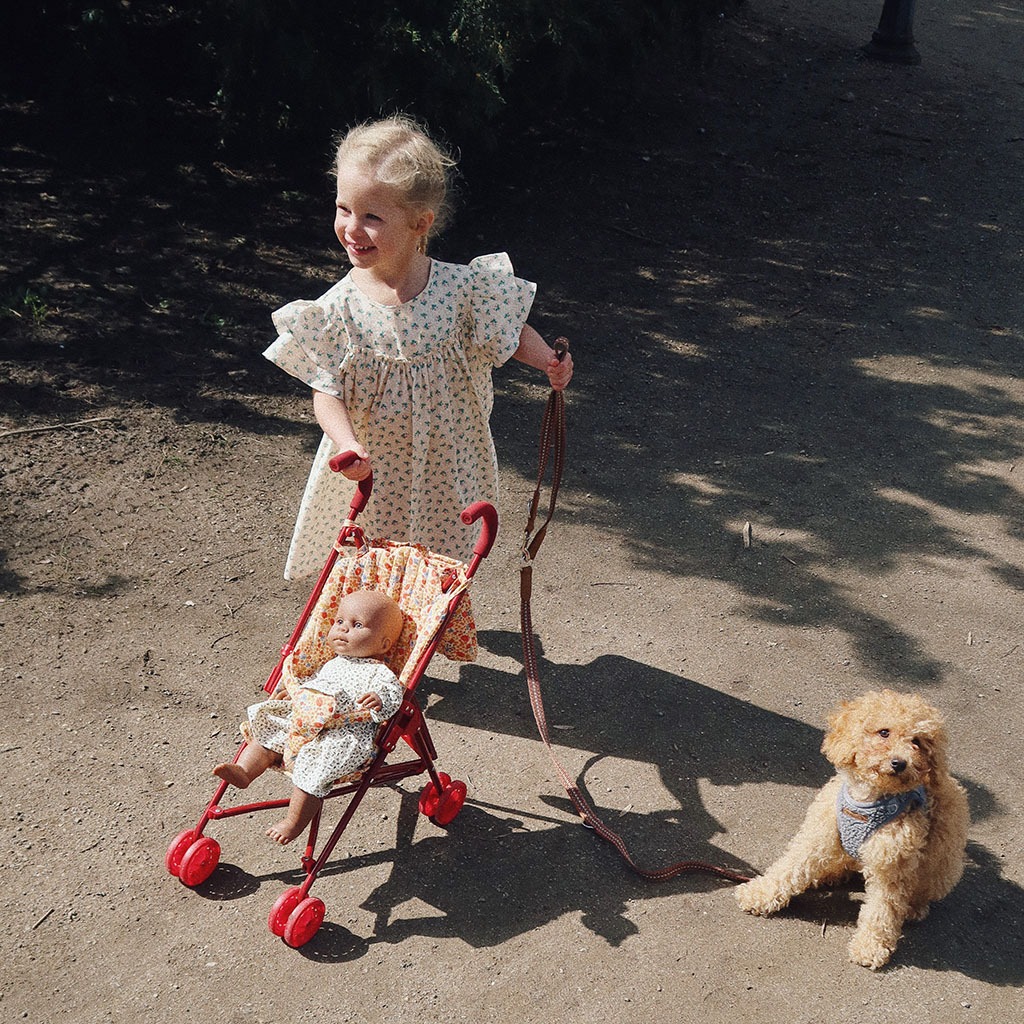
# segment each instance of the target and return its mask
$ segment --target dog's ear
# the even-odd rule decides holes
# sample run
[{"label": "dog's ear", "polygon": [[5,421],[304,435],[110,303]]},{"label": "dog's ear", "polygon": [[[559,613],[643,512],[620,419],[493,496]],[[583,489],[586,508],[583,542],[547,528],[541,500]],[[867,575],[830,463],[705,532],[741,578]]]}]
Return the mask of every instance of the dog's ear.
[{"label": "dog's ear", "polygon": [[921,746],[928,757],[933,770],[940,772],[948,771],[947,754],[948,739],[943,720],[937,711],[930,709],[931,715],[915,723],[915,735]]},{"label": "dog's ear", "polygon": [[828,729],[822,742],[821,751],[828,760],[837,768],[845,768],[852,767],[855,761],[856,745],[856,732],[854,708],[856,702],[848,701],[840,704],[828,719]]}]

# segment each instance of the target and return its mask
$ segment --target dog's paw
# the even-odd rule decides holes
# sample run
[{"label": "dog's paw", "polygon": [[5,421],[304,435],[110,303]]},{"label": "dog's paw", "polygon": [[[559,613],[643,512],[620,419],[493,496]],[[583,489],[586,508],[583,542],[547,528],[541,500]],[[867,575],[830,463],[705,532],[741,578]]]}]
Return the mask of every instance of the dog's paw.
[{"label": "dog's paw", "polygon": [[908,922],[917,923],[922,921],[928,916],[930,909],[930,903],[926,903],[921,906],[912,907],[909,911],[906,919]]},{"label": "dog's paw", "polygon": [[855,963],[873,970],[878,970],[887,964],[892,956],[893,950],[880,941],[876,936],[858,931],[854,935],[850,942],[848,949],[850,960]]},{"label": "dog's paw", "polygon": [[784,908],[788,901],[767,884],[763,877],[759,877],[740,885],[734,890],[735,899],[740,908],[746,912],[760,916],[766,916],[774,913]]}]

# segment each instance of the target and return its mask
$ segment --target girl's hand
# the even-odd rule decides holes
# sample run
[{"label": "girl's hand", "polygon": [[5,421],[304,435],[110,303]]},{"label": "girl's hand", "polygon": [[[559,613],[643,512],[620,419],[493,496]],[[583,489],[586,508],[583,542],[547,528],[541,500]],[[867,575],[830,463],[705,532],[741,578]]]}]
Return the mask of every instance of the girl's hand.
[{"label": "girl's hand", "polygon": [[330,458],[329,464],[332,471],[339,472],[348,479],[357,482],[367,477],[372,469],[369,455],[363,447],[356,442],[352,442],[350,446]]},{"label": "girl's hand", "polygon": [[372,469],[369,456],[364,450],[358,449],[363,452],[359,458],[340,471],[348,479],[355,482],[361,481],[370,475]]},{"label": "girl's hand", "polygon": [[378,694],[371,692],[367,692],[357,699],[355,706],[362,711],[376,712],[382,708],[382,700]]},{"label": "girl's hand", "polygon": [[573,362],[571,352],[567,351],[560,362],[557,358],[552,358],[548,363],[545,370],[552,388],[557,391],[565,390],[573,375]]}]

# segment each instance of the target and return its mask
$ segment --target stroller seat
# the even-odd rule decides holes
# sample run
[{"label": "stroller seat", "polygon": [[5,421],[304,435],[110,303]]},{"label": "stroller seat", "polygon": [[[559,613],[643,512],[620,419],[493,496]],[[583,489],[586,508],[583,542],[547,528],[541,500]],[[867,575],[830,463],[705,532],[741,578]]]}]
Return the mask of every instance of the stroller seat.
[{"label": "stroller seat", "polygon": [[[268,923],[271,931],[293,947],[304,945],[317,933],[325,913],[324,903],[308,892],[370,786],[391,786],[406,777],[426,773],[429,778],[419,797],[419,811],[437,825],[446,826],[458,815],[466,799],[466,784],[436,769],[437,752],[414,693],[434,654],[439,651],[451,661],[474,661],[478,643],[467,588],[481,561],[489,555],[497,530],[497,515],[490,503],[476,502],[460,514],[466,525],[481,521],[479,536],[468,565],[417,545],[378,540],[368,545],[355,519],[369,495],[371,482],[363,481],[340,533],[294,631],[263,689],[268,694],[300,687],[334,655],[326,640],[341,599],[353,591],[366,588],[381,591],[397,602],[404,616],[402,632],[386,661],[404,688],[399,710],[378,729],[375,755],[363,769],[345,776],[335,784],[310,822],[302,865],[307,874],[302,884],[285,890],[271,908]],[[182,831],[171,843],[164,858],[167,871],[188,887],[202,886],[220,863],[220,844],[204,832],[210,823],[258,811],[286,807],[287,798],[225,806],[221,804],[229,785],[222,780],[195,827]],[[322,813],[329,800],[343,797],[349,800],[328,839],[315,854]],[[388,761],[401,739],[413,754],[405,761]],[[244,739],[235,756],[236,762],[246,744]]]}]

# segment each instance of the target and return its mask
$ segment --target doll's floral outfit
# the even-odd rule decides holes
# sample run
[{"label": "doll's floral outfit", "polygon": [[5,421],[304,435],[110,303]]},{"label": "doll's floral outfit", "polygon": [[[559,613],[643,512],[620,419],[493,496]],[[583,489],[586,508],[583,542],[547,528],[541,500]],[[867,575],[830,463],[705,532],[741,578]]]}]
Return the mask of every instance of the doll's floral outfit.
[{"label": "doll's floral outfit", "polygon": [[[374,755],[376,736],[380,724],[395,714],[401,704],[403,689],[391,669],[376,660],[338,656],[328,660],[314,676],[286,686],[287,695],[258,703],[248,707],[248,721],[241,727],[246,740],[283,754],[283,767],[291,772],[294,785],[313,796],[325,797],[334,784],[365,768]],[[355,707],[356,700],[367,692],[377,693],[383,703],[380,710],[372,713]]]}]

